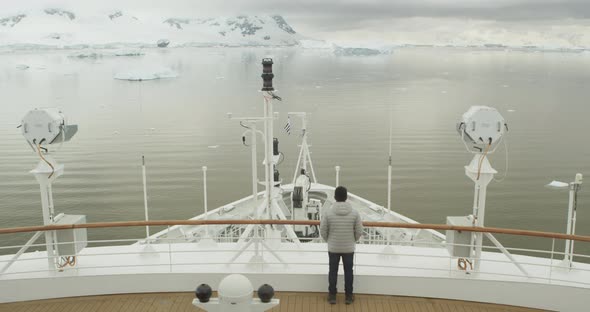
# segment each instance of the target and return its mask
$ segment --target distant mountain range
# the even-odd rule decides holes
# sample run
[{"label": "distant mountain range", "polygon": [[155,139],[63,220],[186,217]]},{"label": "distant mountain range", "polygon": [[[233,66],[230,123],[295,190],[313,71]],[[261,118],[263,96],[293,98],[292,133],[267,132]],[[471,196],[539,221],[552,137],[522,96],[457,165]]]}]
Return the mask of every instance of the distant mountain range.
[{"label": "distant mountain range", "polygon": [[42,46],[60,48],[91,46],[96,47],[117,45],[156,46],[158,40],[164,39],[170,41],[170,46],[288,46],[297,45],[302,37],[280,15],[262,16],[252,16],[242,15],[230,17],[206,18],[156,17],[139,17],[129,12],[115,10],[101,14],[83,15],[62,8],[47,8],[47,9],[4,16],[0,16],[0,46]]},{"label": "distant mountain range", "polygon": [[[153,47],[157,46],[180,47],[186,46],[205,47],[273,46],[277,47],[298,46],[308,49],[321,49],[341,56],[389,54],[392,48],[408,46],[459,47],[497,49],[511,48],[531,50],[577,51],[590,49],[589,25],[569,22],[550,27],[506,27],[502,24],[485,22],[454,23],[448,22],[441,24],[426,20],[410,21],[398,25],[399,31],[390,32],[388,41],[370,44],[340,43],[341,47],[332,42],[307,38],[298,34],[281,15],[244,15],[210,18],[195,18],[179,16],[165,16],[138,14],[129,11],[115,10],[96,12],[78,12],[62,8],[45,8],[8,14],[0,12],[0,47],[8,47],[16,49],[57,48],[71,49],[84,48]],[[417,28],[416,23],[426,23],[421,31],[406,31]]]}]

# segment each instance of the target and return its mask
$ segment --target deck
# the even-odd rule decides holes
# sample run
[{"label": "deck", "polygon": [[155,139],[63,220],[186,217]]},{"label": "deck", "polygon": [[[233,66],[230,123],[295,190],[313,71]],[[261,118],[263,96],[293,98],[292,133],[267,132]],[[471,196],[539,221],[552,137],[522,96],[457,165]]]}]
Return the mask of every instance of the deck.
[{"label": "deck", "polygon": [[[431,312],[436,311],[481,312],[506,311],[511,312],[542,311],[540,310],[509,306],[460,301],[411,297],[368,295],[357,295],[354,304],[345,306],[343,294],[339,294],[337,305],[331,305],[326,302],[326,293],[279,292],[276,297],[281,300],[281,304],[270,311],[277,312],[289,312],[344,311],[348,312],[383,311]],[[0,304],[0,312],[35,312],[39,311],[52,312],[94,312],[98,311],[123,312],[147,311],[160,312],[170,311],[179,312],[194,312],[202,310],[192,306],[193,293],[156,293],[152,294],[135,294],[94,296],[44,300]]]}]

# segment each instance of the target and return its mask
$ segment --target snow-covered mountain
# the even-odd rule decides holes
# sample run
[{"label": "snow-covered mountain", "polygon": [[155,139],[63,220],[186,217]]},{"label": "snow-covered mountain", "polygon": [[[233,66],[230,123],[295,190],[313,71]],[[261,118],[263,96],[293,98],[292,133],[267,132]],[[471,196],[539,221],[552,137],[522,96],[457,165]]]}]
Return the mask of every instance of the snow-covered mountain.
[{"label": "snow-covered mountain", "polygon": [[135,15],[131,12],[116,10],[94,14],[78,14],[70,10],[59,8],[47,8],[45,9],[0,16],[0,46],[27,46],[34,45],[61,48],[87,46],[100,47],[130,45],[155,46],[158,40],[165,39],[170,41],[170,46],[288,46],[297,45],[302,37],[279,15],[265,16],[240,15],[233,17],[203,18],[159,17]]}]

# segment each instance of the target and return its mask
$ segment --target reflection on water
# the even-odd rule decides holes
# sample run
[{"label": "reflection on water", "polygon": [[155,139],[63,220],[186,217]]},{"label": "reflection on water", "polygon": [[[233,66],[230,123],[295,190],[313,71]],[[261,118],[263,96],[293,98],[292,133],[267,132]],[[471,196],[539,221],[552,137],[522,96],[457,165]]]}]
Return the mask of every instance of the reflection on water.
[{"label": "reflection on water", "polygon": [[[319,182],[334,184],[334,165],[341,165],[341,182],[353,192],[385,206],[389,120],[393,122],[393,209],[423,223],[445,223],[445,216],[471,214],[473,186],[462,170],[471,158],[455,133],[455,124],[470,105],[495,106],[509,122],[509,173],[504,182],[489,186],[486,225],[491,226],[565,232],[567,194],[542,188],[552,179],[570,181],[576,172],[590,173],[590,146],[588,142],[590,107],[590,56],[583,54],[565,54],[433,49],[401,49],[392,55],[371,57],[336,57],[328,53],[288,49],[174,49],[146,51],[146,56],[135,58],[106,57],[90,60],[71,59],[63,52],[0,54],[0,93],[2,97],[0,120],[0,227],[42,224],[38,186],[28,172],[38,161],[16,128],[25,112],[35,107],[59,106],[80,129],[74,140],[62,146],[56,156],[66,167],[66,174],[53,185],[57,212],[87,214],[89,222],[143,219],[140,156],[147,156],[150,212],[152,219],[186,219],[202,212],[202,165],[208,165],[209,207],[215,207],[250,194],[250,150],[241,144],[242,127],[226,118],[227,111],[239,116],[262,115],[260,58],[271,55],[275,61],[275,84],[284,100],[274,106],[281,114],[275,130],[286,158],[280,169],[283,177],[291,177],[297,155],[298,125],[295,118],[292,136],[280,131],[289,111],[308,111],[313,157]],[[180,74],[179,78],[138,83],[114,80],[113,75],[126,69],[166,65]],[[577,228],[578,234],[589,234],[588,191],[580,192]],[[142,229],[116,229],[96,232],[93,238],[111,238],[141,235]],[[503,147],[490,157],[493,165],[503,175],[506,165]],[[23,236],[4,238],[2,244],[23,243]],[[18,69],[17,64],[28,64],[30,69]]]}]

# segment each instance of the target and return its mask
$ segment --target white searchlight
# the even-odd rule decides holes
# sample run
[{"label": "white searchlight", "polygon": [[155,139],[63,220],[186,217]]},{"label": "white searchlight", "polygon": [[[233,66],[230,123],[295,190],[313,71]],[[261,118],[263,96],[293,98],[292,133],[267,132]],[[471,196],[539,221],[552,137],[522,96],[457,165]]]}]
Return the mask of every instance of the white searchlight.
[{"label": "white searchlight", "polygon": [[[497,171],[493,168],[488,160],[487,155],[494,152],[508,129],[506,121],[495,108],[484,106],[472,106],[468,111],[463,114],[461,120],[457,125],[457,129],[467,150],[475,155],[469,165],[464,167],[465,174],[475,183],[472,215],[463,218],[464,222],[476,227],[484,227],[486,196],[487,186],[492,180]],[[475,271],[479,270],[481,261],[483,237],[483,233],[471,233],[470,245],[467,257],[475,262]],[[497,246],[502,250],[505,250],[490,233],[487,237]],[[447,223],[450,222],[448,218]],[[523,272],[525,271],[519,267]]]},{"label": "white searchlight", "polygon": [[[276,306],[281,302],[277,299],[272,299],[272,293],[270,297],[261,295],[261,299],[253,299],[253,293],[254,289],[249,279],[241,274],[232,274],[225,277],[220,283],[218,289],[218,298],[202,298],[193,300],[193,305],[210,312],[260,312],[269,310]],[[259,290],[259,295],[264,286],[271,287],[265,284]]]},{"label": "white searchlight", "polygon": [[507,125],[504,119],[495,108],[484,106],[472,106],[469,110],[462,115],[462,120],[457,125],[457,130],[461,136],[467,150],[473,153],[481,153],[488,154],[494,152],[501,140],[504,134],[507,129]]},{"label": "white searchlight", "polygon": [[[27,142],[39,157],[40,161],[34,169],[30,171],[35,177],[40,186],[43,220],[43,225],[85,223],[85,215],[72,215],[56,214],[52,192],[52,183],[64,173],[64,165],[58,163],[50,154],[49,145],[70,141],[77,131],[77,125],[68,125],[64,114],[56,108],[42,108],[29,111],[24,117],[19,127]],[[58,268],[62,270],[67,266],[75,266],[77,253],[86,246],[86,229],[77,229],[75,230],[55,232],[45,231],[45,241],[47,253],[49,272]]]},{"label": "white searchlight", "polygon": [[41,109],[35,109],[27,113],[23,119],[20,127],[23,135],[27,141],[36,152],[39,147],[51,144],[67,142],[77,133],[78,127],[77,125],[67,125],[65,116],[62,112],[55,108],[45,108]]}]

